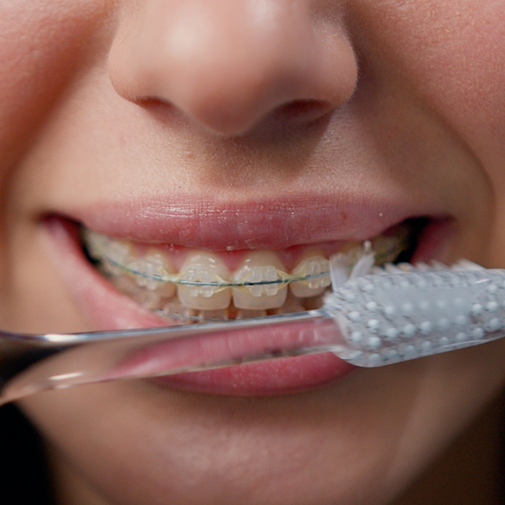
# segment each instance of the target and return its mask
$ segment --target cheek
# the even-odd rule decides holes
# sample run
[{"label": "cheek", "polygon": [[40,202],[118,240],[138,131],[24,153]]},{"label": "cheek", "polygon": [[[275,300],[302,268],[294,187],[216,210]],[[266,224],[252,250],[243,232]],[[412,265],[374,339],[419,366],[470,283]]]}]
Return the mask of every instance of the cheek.
[{"label": "cheek", "polygon": [[489,265],[505,266],[505,189],[505,172],[503,164],[505,153],[505,12],[503,2],[491,0],[476,2],[472,0],[429,0],[425,2],[405,1],[378,2],[369,0],[362,3],[357,21],[362,27],[368,28],[366,37],[359,41],[373,72],[393,87],[400,86],[407,91],[459,138],[462,147],[475,162],[475,173],[488,185],[490,197],[488,201],[476,203],[473,207],[491,203],[493,207],[492,229],[487,241],[489,252],[486,260]]},{"label": "cheek", "polygon": [[482,173],[491,189],[491,197],[494,217],[489,236],[489,247],[486,263],[490,266],[505,267],[505,173],[503,161],[505,157],[505,14],[502,2],[488,2],[483,4],[476,2],[463,2],[468,11],[459,24],[454,24],[451,30],[451,41],[443,44],[425,59],[418,73],[420,83],[423,75],[419,72],[432,72],[435,78],[423,85],[427,98],[439,114],[460,136],[479,164]]},{"label": "cheek", "polygon": [[378,57],[387,54],[388,66],[392,79],[399,80],[447,121],[471,147],[478,151],[488,147],[490,136],[496,139],[505,133],[505,95],[503,91],[505,83],[505,12],[502,2],[487,0],[476,2],[472,0],[429,0],[425,2],[374,2],[368,1],[363,3],[366,14],[361,12],[361,21],[370,25],[374,40],[369,40],[379,49],[367,48]]},{"label": "cheek", "polygon": [[15,164],[29,143],[44,118],[57,104],[57,99],[74,76],[76,69],[86,61],[93,47],[88,36],[94,24],[106,15],[102,2],[97,0],[81,0],[77,1],[61,0],[18,0],[14,2],[0,2],[0,9],[0,109],[0,141],[1,165],[4,173]]},{"label": "cheek", "polygon": [[481,3],[464,1],[455,3],[461,5],[461,10],[457,9],[458,5],[440,11],[441,20],[435,25],[433,30],[425,34],[425,46],[420,59],[414,60],[415,50],[410,51],[411,64],[418,67],[413,74],[418,83],[417,88],[443,118],[459,133],[463,140],[476,155],[491,176],[495,177],[497,155],[503,160],[505,131],[505,32],[505,13],[502,2],[487,2]]}]

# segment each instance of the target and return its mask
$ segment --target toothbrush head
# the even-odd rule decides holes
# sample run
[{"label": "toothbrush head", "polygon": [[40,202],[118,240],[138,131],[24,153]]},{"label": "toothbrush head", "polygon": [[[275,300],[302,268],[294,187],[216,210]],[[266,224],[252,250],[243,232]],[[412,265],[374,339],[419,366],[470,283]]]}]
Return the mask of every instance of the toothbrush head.
[{"label": "toothbrush head", "polygon": [[430,265],[387,265],[371,274],[354,278],[337,287],[325,298],[324,311],[336,320],[343,334],[346,343],[335,352],[341,357],[358,366],[373,367],[399,362],[479,344],[500,338],[505,335],[505,273],[501,270],[489,270],[463,260],[450,268],[437,263]]}]

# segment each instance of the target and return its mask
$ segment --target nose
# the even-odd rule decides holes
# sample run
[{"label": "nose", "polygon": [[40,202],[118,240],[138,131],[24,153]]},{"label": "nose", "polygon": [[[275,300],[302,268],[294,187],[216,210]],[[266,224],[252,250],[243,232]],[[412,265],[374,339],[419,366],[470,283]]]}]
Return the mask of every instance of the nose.
[{"label": "nose", "polygon": [[223,135],[241,135],[251,130],[262,121],[284,110],[297,110],[308,121],[344,104],[353,93],[357,79],[357,64],[354,51],[338,14],[329,23],[318,15],[311,0],[140,0],[125,7],[109,56],[109,74],[113,85],[120,95],[132,101],[145,103],[154,100],[176,109],[206,128]]}]

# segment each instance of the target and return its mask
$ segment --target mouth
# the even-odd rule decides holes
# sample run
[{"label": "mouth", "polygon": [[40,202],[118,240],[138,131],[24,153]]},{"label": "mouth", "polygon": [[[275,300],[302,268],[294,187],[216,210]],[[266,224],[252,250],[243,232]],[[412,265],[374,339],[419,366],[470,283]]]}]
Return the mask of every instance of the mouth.
[{"label": "mouth", "polygon": [[421,218],[405,221],[362,243],[351,241],[336,241],[307,245],[298,245],[277,251],[265,250],[212,252],[167,244],[154,245],[116,238],[85,228],[81,232],[83,252],[98,271],[119,291],[138,303],[142,307],[165,319],[168,324],[183,324],[241,319],[304,311],[321,307],[325,295],[331,288],[329,261],[330,256],[339,255],[344,277],[349,274],[361,256],[369,250],[373,251],[376,265],[409,260],[416,248],[417,238],[426,227],[428,220]]},{"label": "mouth", "polygon": [[[172,325],[257,317],[315,309],[322,305],[324,296],[331,288],[328,259],[336,254],[341,257],[342,273],[344,278],[364,251],[374,250],[377,265],[441,258],[437,251],[441,236],[447,236],[450,220],[423,216],[403,219],[374,234],[335,240],[315,240],[304,243],[288,243],[286,247],[263,248],[264,242],[257,248],[248,249],[243,241],[228,245],[229,241],[206,242],[201,248],[164,240],[163,233],[154,239],[135,232],[119,233],[113,227],[94,226],[79,220],[53,216],[45,221],[58,266],[81,308],[89,317],[94,329],[103,330]],[[155,384],[214,394],[249,395],[283,394],[302,391],[323,385],[344,377],[356,368],[329,353],[280,359],[267,362],[234,366],[216,370],[188,373],[152,379]],[[129,359],[137,366],[149,367],[148,362],[162,362],[173,350],[169,344]],[[279,351],[274,335],[266,329],[259,337]],[[216,345],[223,346],[217,337]]]}]

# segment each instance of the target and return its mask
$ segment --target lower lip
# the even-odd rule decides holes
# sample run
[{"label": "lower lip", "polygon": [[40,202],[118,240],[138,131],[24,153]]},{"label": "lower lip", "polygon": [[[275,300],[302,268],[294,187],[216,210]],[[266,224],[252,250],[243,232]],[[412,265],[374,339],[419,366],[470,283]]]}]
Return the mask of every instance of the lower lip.
[{"label": "lower lip", "polygon": [[206,393],[242,396],[251,396],[285,394],[304,391],[318,387],[344,377],[356,368],[330,353],[323,353],[314,355],[279,359],[259,363],[239,365],[220,369],[167,376],[154,379],[158,384]]},{"label": "lower lip", "polygon": [[[314,347],[318,345],[329,345],[333,342],[335,329],[332,321],[324,320],[309,320],[252,328],[243,328],[232,332],[222,331],[204,335],[146,345],[142,348],[131,353],[112,370],[111,377],[139,376],[149,376],[170,370],[183,370],[191,367],[198,368],[201,363],[239,362],[244,356],[278,356],[280,347],[285,354],[302,347]],[[315,387],[345,375],[355,368],[329,353],[314,354],[316,355],[276,359],[252,364],[243,364],[219,369],[159,377],[155,382],[202,392],[241,395],[260,395],[294,392]]]},{"label": "lower lip", "polygon": [[[233,395],[265,395],[284,394],[308,390],[342,378],[357,368],[329,353],[289,358],[278,358],[272,361],[240,365],[213,370],[172,375],[152,379],[156,384],[199,392]],[[119,293],[89,264],[81,250],[77,227],[69,222],[51,218],[45,222],[51,248],[51,256],[56,259],[58,269],[78,304],[95,330],[114,330],[168,325],[166,321],[143,309],[129,298]],[[128,359],[130,366],[148,369],[172,360],[174,350],[173,343],[164,344],[142,350]],[[265,327],[258,336],[260,340],[269,342],[270,349],[275,347],[276,332],[269,327]],[[214,344],[217,349],[222,349],[228,336],[215,336],[213,342],[207,341],[207,347]],[[178,352],[192,353],[191,342],[178,341]],[[287,336],[284,331],[283,342]]]}]

